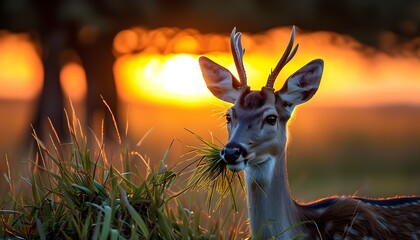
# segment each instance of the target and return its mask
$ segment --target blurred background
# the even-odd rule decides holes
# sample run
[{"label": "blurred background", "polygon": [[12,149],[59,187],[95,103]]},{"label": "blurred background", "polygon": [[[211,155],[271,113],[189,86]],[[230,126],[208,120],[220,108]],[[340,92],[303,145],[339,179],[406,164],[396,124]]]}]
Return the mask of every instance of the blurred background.
[{"label": "blurred background", "polygon": [[89,132],[101,135],[102,118],[107,141],[113,142],[117,138],[109,107],[116,117],[120,131],[127,141],[133,146],[151,129],[139,149],[155,163],[160,160],[169,146],[174,141],[167,162],[172,165],[182,160],[182,155],[189,151],[188,145],[199,143],[184,127],[206,138],[223,144],[226,140],[223,114],[229,106],[212,97],[205,87],[197,62],[198,55],[207,55],[236,74],[230,52],[228,35],[234,26],[243,33],[243,45],[246,49],[245,64],[251,86],[258,90],[280,57],[287,43],[292,25],[298,26],[296,42],[300,44],[299,52],[279,76],[275,86],[278,90],[289,75],[314,58],[324,58],[325,67],[321,86],[316,96],[308,103],[298,108],[290,124],[289,171],[292,193],[301,202],[331,195],[357,194],[368,197],[420,194],[420,2],[416,0],[355,0],[310,0],[298,1],[256,0],[210,1],[188,0],[125,1],[61,0],[56,1],[2,0],[0,6],[0,170],[5,171],[7,158],[11,165],[33,159],[32,127],[44,139],[48,139],[49,117],[64,144],[68,138],[64,109],[69,109],[70,99],[80,120]]}]

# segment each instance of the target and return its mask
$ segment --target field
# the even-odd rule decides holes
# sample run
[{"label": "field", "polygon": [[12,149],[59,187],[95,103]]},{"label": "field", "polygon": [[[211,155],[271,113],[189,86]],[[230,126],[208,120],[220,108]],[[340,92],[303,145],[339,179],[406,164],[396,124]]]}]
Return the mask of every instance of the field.
[{"label": "field", "polygon": [[[102,150],[102,141],[93,139],[91,135],[81,133],[77,124],[71,128],[74,133],[72,141],[58,144],[59,137],[52,135],[55,143],[60,146],[56,152],[54,145],[46,144],[39,154],[9,154],[2,159],[0,188],[2,195],[0,215],[3,226],[1,235],[13,234],[11,226],[46,239],[60,233],[64,228],[52,231],[48,227],[52,220],[66,220],[68,237],[93,236],[116,239],[129,236],[141,236],[154,231],[158,232],[173,228],[174,237],[215,238],[234,239],[247,236],[246,207],[242,190],[235,186],[237,209],[232,208],[229,195],[222,202],[222,208],[216,208],[218,196],[214,195],[211,207],[206,201],[207,189],[197,191],[188,188],[185,180],[194,170],[195,164],[184,170],[191,162],[192,155],[184,155],[194,146],[202,144],[194,135],[184,129],[188,129],[210,141],[222,144],[227,140],[222,116],[224,107],[216,106],[202,109],[133,105],[127,120],[129,126],[128,137],[121,133],[123,141],[120,145],[117,140],[105,144]],[[404,106],[366,108],[335,108],[303,106],[297,110],[289,126],[289,176],[292,194],[301,203],[333,195],[357,195],[365,197],[389,197],[397,195],[420,195],[420,151],[418,147],[420,140],[420,108]],[[147,216],[158,214],[165,220],[165,224],[147,220],[144,226],[129,206],[141,212],[134,196],[154,204]],[[93,202],[87,211],[72,218],[69,203],[77,201],[80,197]],[[13,134],[13,127],[7,126],[7,118],[2,121],[3,133],[2,143],[8,143],[7,135]],[[50,172],[34,167],[34,162],[41,160],[41,154],[48,162]],[[16,103],[12,109],[24,112],[28,107]],[[130,235],[129,223],[134,225],[136,235]],[[165,159],[166,171],[162,171],[161,159]],[[96,144],[88,146],[86,137]],[[57,162],[50,156],[59,156],[61,160]],[[18,134],[22,136],[26,134],[24,130],[18,130]],[[49,221],[45,214],[56,217]],[[65,185],[58,185],[62,178]],[[140,145],[135,145],[145,136]],[[160,181],[166,184],[160,185],[155,182]],[[159,230],[155,227],[162,224]],[[62,166],[64,170],[58,174]]]}]

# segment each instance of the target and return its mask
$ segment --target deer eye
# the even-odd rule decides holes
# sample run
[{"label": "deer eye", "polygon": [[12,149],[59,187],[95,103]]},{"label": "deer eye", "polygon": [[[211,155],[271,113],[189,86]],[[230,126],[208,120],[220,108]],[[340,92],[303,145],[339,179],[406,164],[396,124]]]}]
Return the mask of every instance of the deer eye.
[{"label": "deer eye", "polygon": [[225,118],[226,116],[226,122],[229,123],[232,121],[230,114],[226,114]]},{"label": "deer eye", "polygon": [[277,116],[275,115],[270,115],[266,117],[264,121],[269,124],[271,125],[275,125],[277,121]]}]

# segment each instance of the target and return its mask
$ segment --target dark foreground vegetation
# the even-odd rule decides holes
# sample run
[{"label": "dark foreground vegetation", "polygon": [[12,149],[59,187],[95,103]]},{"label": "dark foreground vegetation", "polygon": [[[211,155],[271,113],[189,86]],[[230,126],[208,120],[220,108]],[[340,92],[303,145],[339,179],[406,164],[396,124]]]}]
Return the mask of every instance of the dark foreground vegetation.
[{"label": "dark foreground vegetation", "polygon": [[[67,118],[70,141],[62,142],[51,124],[51,132],[49,141],[42,141],[34,130],[33,135],[39,150],[27,164],[29,170],[27,175],[14,176],[14,170],[9,168],[9,160],[5,159],[7,167],[2,173],[1,187],[9,189],[9,193],[0,199],[0,238],[5,239],[238,239],[241,231],[234,226],[227,226],[228,231],[223,231],[224,223],[217,221],[207,228],[202,227],[202,214],[193,212],[181,204],[180,197],[191,189],[205,189],[210,186],[208,201],[219,191],[226,196],[232,189],[231,184],[224,184],[220,180],[214,181],[220,175],[225,180],[233,180],[232,176],[228,175],[220,165],[205,164],[207,155],[219,151],[216,146],[203,141],[205,147],[192,148],[193,158],[178,171],[164,165],[165,158],[155,167],[137,151],[118,137],[112,151],[108,151],[109,145],[105,144],[103,137],[85,133],[74,114]],[[189,183],[179,177],[192,167],[201,171],[190,174]],[[185,181],[184,188],[175,188],[174,184],[180,181]],[[200,175],[213,167],[217,167],[212,174]]]}]

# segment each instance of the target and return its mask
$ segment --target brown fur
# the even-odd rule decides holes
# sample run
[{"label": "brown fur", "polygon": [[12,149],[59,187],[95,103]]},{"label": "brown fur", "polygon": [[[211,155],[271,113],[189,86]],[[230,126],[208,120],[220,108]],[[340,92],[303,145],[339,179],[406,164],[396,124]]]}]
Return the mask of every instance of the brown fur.
[{"label": "brown fur", "polygon": [[420,239],[420,201],[397,205],[383,206],[377,206],[352,198],[341,198],[334,202],[324,208],[316,209],[305,209],[304,206],[300,206],[303,214],[302,221],[314,221],[314,224],[306,224],[310,233],[308,239],[363,239],[364,237],[367,239]]},{"label": "brown fur", "polygon": [[267,98],[266,97],[264,93],[265,92],[255,91],[247,91],[243,93],[240,98],[240,107],[245,110],[250,110],[257,109],[261,107],[265,104]]}]

